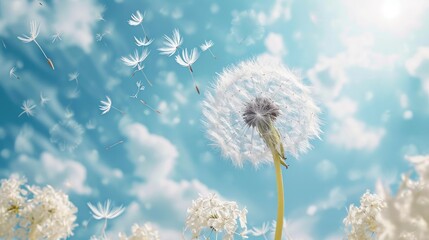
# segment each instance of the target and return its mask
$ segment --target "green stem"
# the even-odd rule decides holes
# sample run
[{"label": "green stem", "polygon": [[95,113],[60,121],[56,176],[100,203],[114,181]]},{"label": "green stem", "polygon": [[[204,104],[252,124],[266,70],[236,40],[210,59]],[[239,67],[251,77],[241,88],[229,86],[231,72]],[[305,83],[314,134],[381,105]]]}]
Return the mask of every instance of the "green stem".
[{"label": "green stem", "polygon": [[274,160],[274,164],[276,176],[277,192],[278,193],[277,200],[278,198],[277,217],[275,235],[275,240],[281,240],[283,226],[284,210],[284,192],[282,175],[281,168],[281,160],[279,154],[276,152],[272,152]]}]

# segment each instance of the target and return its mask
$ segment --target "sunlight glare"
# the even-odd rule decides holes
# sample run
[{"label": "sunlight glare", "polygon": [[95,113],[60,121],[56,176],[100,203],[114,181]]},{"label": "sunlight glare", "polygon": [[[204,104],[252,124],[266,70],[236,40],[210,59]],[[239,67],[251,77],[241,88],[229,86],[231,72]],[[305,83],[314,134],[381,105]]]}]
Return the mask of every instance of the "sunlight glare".
[{"label": "sunlight glare", "polygon": [[399,1],[393,0],[386,0],[381,7],[381,13],[384,19],[389,20],[397,19],[401,14],[401,5]]}]

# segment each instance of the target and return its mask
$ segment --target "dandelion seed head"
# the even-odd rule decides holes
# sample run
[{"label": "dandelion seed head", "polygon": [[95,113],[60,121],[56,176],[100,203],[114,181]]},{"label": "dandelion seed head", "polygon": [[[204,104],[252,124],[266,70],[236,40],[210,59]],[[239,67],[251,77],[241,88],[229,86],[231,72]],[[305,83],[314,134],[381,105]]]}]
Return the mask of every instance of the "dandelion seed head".
[{"label": "dandelion seed head", "polygon": [[78,123],[72,119],[68,119],[59,122],[50,129],[50,141],[58,145],[58,146],[61,151],[67,151],[71,152],[72,151],[81,144],[84,132],[84,128]]},{"label": "dandelion seed head", "polygon": [[276,61],[265,58],[245,61],[226,69],[218,75],[217,80],[213,87],[212,91],[207,92],[203,105],[204,125],[206,126],[208,138],[219,148],[224,156],[230,158],[236,166],[242,166],[245,161],[249,161],[257,167],[260,163],[272,163],[272,154],[258,131],[258,127],[272,122],[280,134],[281,142],[286,153],[296,157],[310,148],[310,139],[318,137],[320,132],[318,115],[320,111],[312,99],[310,91],[294,73]]}]

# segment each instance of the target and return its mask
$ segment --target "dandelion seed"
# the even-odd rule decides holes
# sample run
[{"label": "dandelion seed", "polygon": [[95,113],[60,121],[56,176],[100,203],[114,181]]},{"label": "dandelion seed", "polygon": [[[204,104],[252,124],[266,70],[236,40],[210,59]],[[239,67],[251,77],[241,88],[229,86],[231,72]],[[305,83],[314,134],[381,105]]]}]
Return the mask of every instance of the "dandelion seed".
[{"label": "dandelion seed", "polygon": [[205,43],[200,46],[200,49],[204,52],[208,50],[212,56],[212,57],[216,59],[216,57],[213,53],[210,48],[215,44],[210,40],[209,41],[205,41]]},{"label": "dandelion seed", "polygon": [[69,90],[67,93],[67,97],[71,99],[75,99],[79,97],[80,95],[80,91],[77,87],[72,90]]},{"label": "dandelion seed", "polygon": [[139,92],[144,90],[145,88],[145,86],[141,83],[143,82],[140,81],[136,82],[137,90],[137,92],[132,96],[129,97],[133,98],[138,98],[138,96]]},{"label": "dandelion seed", "polygon": [[20,79],[20,77],[16,75],[16,68],[14,67],[12,67],[9,72],[10,78],[15,77],[16,79]]},{"label": "dandelion seed", "polygon": [[160,54],[165,55],[173,56],[180,47],[183,42],[183,38],[181,37],[179,32],[178,29],[174,29],[172,38],[168,37],[170,36],[164,35],[165,42],[164,40],[163,45],[164,43],[165,47],[159,48]]},{"label": "dandelion seed", "polygon": [[25,102],[24,100],[22,107],[21,105],[21,109],[24,111],[22,112],[17,116],[19,117],[25,113],[28,116],[33,116],[34,114],[33,110],[35,110],[33,109],[37,107],[36,106],[33,102],[32,100],[26,100]]},{"label": "dandelion seed", "polygon": [[190,51],[190,54],[188,54],[188,50],[186,48],[182,51],[182,55],[177,55],[175,59],[178,64],[189,69],[191,76],[192,79],[196,89],[197,93],[200,94],[200,92],[197,84],[195,80],[193,75],[193,71],[192,64],[194,64],[198,58],[199,56],[198,50],[195,48]]},{"label": "dandelion seed", "polygon": [[118,145],[123,143],[124,141],[125,140],[122,140],[118,141],[104,148],[107,150],[109,150],[114,147]]},{"label": "dandelion seed", "polygon": [[3,47],[6,49],[6,45],[4,41],[2,40]]},{"label": "dandelion seed", "polygon": [[134,55],[134,56],[130,54],[128,58],[126,57],[121,57],[121,59],[124,63],[124,64],[133,68],[137,67],[140,64],[147,58],[150,53],[147,49],[144,49],[141,54],[141,56],[137,50],[135,50]]},{"label": "dandelion seed", "polygon": [[101,102],[101,106],[100,104],[99,108],[102,112],[103,110],[102,115],[103,115],[108,112],[109,112],[111,108],[115,109],[116,110],[122,114],[124,114],[124,112],[118,109],[112,105],[112,103],[111,99],[107,96],[106,97],[107,101],[99,101]]},{"label": "dandelion seed", "polygon": [[50,141],[58,146],[61,151],[66,151],[71,152],[81,144],[84,132],[84,128],[78,123],[72,119],[67,119],[61,121],[52,127],[49,132],[50,134]]},{"label": "dandelion seed", "polygon": [[151,53],[146,49],[144,49],[140,55],[137,50],[135,50],[134,55],[129,55],[129,57],[121,57],[121,59],[124,63],[124,64],[133,68],[137,68],[132,74],[132,76],[134,76],[136,72],[142,72],[143,75],[150,86],[152,86],[152,84],[149,80],[146,75],[143,71],[144,67],[143,62],[148,56]]},{"label": "dandelion seed", "polygon": [[144,39],[140,39],[134,36],[135,41],[136,45],[140,47],[144,47],[148,46],[152,43],[154,39],[150,39],[146,37]]},{"label": "dandelion seed", "polygon": [[50,67],[54,70],[54,65],[51,59],[47,57],[47,56],[40,45],[39,44],[36,39],[40,31],[40,26],[37,22],[33,21],[31,21],[30,24],[30,36],[25,35],[19,36],[17,38],[25,43],[27,43],[34,42],[38,47],[44,56],[48,63]]},{"label": "dandelion seed", "polygon": [[96,41],[98,42],[101,42],[106,35],[110,34],[110,31],[108,31],[101,33],[97,33],[95,39],[96,37]]},{"label": "dandelion seed", "polygon": [[64,114],[66,119],[70,119],[74,116],[74,112],[67,107]]},{"label": "dandelion seed", "polygon": [[[207,129],[208,136],[220,149],[224,155],[232,159],[235,165],[242,166],[245,161],[249,161],[256,166],[263,163],[274,163],[278,194],[278,211],[277,216],[276,239],[280,239],[283,224],[284,204],[283,184],[280,165],[288,166],[285,162],[287,153],[297,156],[310,148],[309,140],[318,136],[320,132],[318,114],[320,110],[314,103],[311,97],[309,89],[294,74],[279,63],[265,58],[258,59],[244,62],[225,70],[218,76],[218,80],[212,91],[208,93],[203,105],[204,122]],[[255,131],[259,136],[254,137]]]},{"label": "dandelion seed", "polygon": [[96,123],[91,119],[85,124],[87,125],[85,125],[88,130],[92,130],[96,128]]},{"label": "dandelion seed", "polygon": [[46,97],[44,97],[42,92],[40,92],[40,105],[43,106],[49,101],[50,101],[50,99]]},{"label": "dandelion seed", "polygon": [[92,204],[88,202],[87,204],[91,211],[91,214],[95,220],[100,220],[104,219],[104,223],[103,227],[101,231],[101,235],[106,238],[106,234],[105,232],[107,225],[107,220],[116,218],[117,217],[123,213],[125,209],[122,205],[120,207],[116,208],[111,208],[111,203],[109,198],[103,205],[99,202],[98,202],[96,207]]},{"label": "dandelion seed", "polygon": [[69,81],[75,81],[78,86],[78,78],[80,74],[78,73],[80,72],[75,72],[68,74]]},{"label": "dandelion seed", "polygon": [[262,227],[260,228],[253,227],[251,231],[251,232],[253,235],[254,236],[263,236],[265,240],[267,240],[266,234],[269,232],[270,228],[269,223],[263,223]]},{"label": "dandelion seed", "polygon": [[162,114],[161,113],[159,110],[155,109],[147,104],[144,100],[140,100],[140,102],[154,112],[158,114]]},{"label": "dandelion seed", "polygon": [[53,35],[52,36],[52,42],[53,44],[56,40],[60,40],[61,42],[62,38],[61,37],[62,33],[61,32],[57,32]]},{"label": "dandelion seed", "polygon": [[137,9],[136,14],[131,14],[131,20],[128,21],[129,25],[134,26],[138,26],[140,25],[146,37],[147,35],[147,34],[142,24],[146,13],[144,11],[143,16]]}]

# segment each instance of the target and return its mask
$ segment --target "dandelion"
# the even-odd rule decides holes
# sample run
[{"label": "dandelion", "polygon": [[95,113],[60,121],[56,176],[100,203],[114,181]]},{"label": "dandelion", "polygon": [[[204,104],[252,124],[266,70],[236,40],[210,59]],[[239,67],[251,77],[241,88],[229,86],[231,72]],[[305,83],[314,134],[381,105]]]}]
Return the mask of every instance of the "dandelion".
[{"label": "dandelion", "polygon": [[43,107],[49,100],[50,102],[50,99],[46,97],[44,97],[42,92],[40,92],[40,105]]},{"label": "dandelion", "polygon": [[50,141],[58,146],[61,151],[67,151],[72,152],[76,148],[82,143],[83,134],[85,129],[78,123],[72,119],[67,118],[74,114],[70,110],[66,111],[66,118],[66,119],[55,124],[49,131],[50,135]]},{"label": "dandelion", "polygon": [[104,219],[104,223],[103,227],[101,231],[101,235],[106,238],[106,234],[105,231],[107,227],[107,222],[109,219],[113,219],[117,217],[123,213],[125,209],[122,205],[120,207],[116,208],[111,208],[111,203],[109,198],[103,205],[99,202],[98,202],[96,207],[92,204],[88,202],[87,204],[91,211],[91,214],[95,220],[100,220]]},{"label": "dandelion", "polygon": [[107,101],[100,101],[102,105],[100,106],[99,107],[100,110],[103,111],[102,114],[103,115],[110,111],[111,107],[112,108],[116,110],[122,114],[124,114],[124,112],[118,109],[112,105],[112,103],[111,99],[107,96],[106,97]]},{"label": "dandelion", "polygon": [[160,51],[160,54],[167,55],[171,56],[175,54],[175,53],[180,47],[183,42],[183,38],[180,35],[179,31],[176,29],[174,29],[172,38],[168,37],[170,36],[164,35],[165,42],[164,40],[163,45],[164,43],[165,47],[157,49]]},{"label": "dandelion", "polygon": [[132,96],[129,97],[134,98],[138,98],[138,96],[139,92],[144,90],[145,88],[145,87],[142,83],[141,81],[137,81],[136,84],[137,88],[137,92]]},{"label": "dandelion", "polygon": [[197,93],[200,94],[200,92],[196,82],[193,75],[193,71],[192,64],[194,64],[198,58],[199,56],[198,50],[195,48],[190,51],[190,54],[188,54],[188,50],[186,48],[182,51],[182,55],[177,55],[175,59],[178,64],[189,69],[191,76],[192,79],[196,89]]},{"label": "dandelion", "polygon": [[28,116],[33,116],[34,114],[33,110],[35,110],[33,109],[37,107],[36,106],[33,102],[32,100],[26,100],[25,102],[24,100],[22,107],[21,105],[21,109],[24,111],[22,112],[17,116],[19,117],[25,113]]},{"label": "dandelion", "polygon": [[132,235],[128,237],[125,235],[121,233],[119,233],[119,239],[122,240],[160,240],[158,231],[151,226],[152,225],[147,223],[142,226],[137,225],[139,224],[134,224],[132,227]]},{"label": "dandelion", "polygon": [[210,48],[215,44],[210,40],[209,41],[205,41],[204,44],[203,43],[200,47],[200,49],[204,52],[208,50],[212,56],[212,57],[216,59],[216,57],[213,53]]},{"label": "dandelion", "polygon": [[20,79],[20,77],[16,75],[16,68],[14,67],[12,67],[9,72],[10,78],[15,77],[13,78]]},{"label": "dandelion", "polygon": [[133,68],[137,68],[138,69],[133,72],[132,76],[134,76],[136,72],[141,71],[149,85],[152,86],[152,84],[149,80],[146,75],[143,71],[144,67],[143,62],[148,56],[150,52],[146,49],[144,49],[141,54],[141,56],[137,50],[135,50],[134,55],[134,56],[130,54],[128,58],[126,57],[121,57],[121,59],[124,63],[124,64]]},{"label": "dandelion", "polygon": [[150,39],[146,37],[144,39],[140,39],[134,36],[135,42],[137,46],[142,47],[146,47],[150,45],[153,41],[153,39]]},{"label": "dandelion", "polygon": [[232,201],[224,201],[219,199],[215,194],[213,194],[206,196],[201,196],[196,200],[192,202],[192,206],[187,210],[186,229],[190,229],[194,240],[194,238],[198,238],[202,235],[207,239],[211,239],[205,235],[204,231],[210,230],[209,234],[215,232],[217,240],[218,234],[223,234],[223,240],[232,240],[234,235],[245,237],[243,233],[238,233],[237,230],[239,225],[243,232],[247,232],[247,223],[246,216],[247,212],[246,208],[240,210],[237,203]]},{"label": "dandelion", "polygon": [[54,66],[52,60],[49,58],[47,56],[40,45],[39,44],[36,39],[40,31],[40,26],[37,22],[33,21],[31,21],[30,24],[30,36],[25,35],[19,36],[17,38],[25,43],[27,43],[34,42],[38,47],[43,54],[48,63],[50,67],[54,70]]},{"label": "dandelion", "polygon": [[75,72],[68,74],[69,81],[75,81],[78,86],[78,78],[80,74],[78,73],[80,72]]},{"label": "dandelion", "polygon": [[131,15],[131,20],[128,21],[128,24],[132,26],[138,26],[140,25],[142,29],[145,36],[147,36],[146,32],[142,24],[146,13],[141,14],[140,11],[137,10],[136,13]]},{"label": "dandelion", "polygon": [[320,110],[314,103],[310,95],[309,89],[289,70],[279,63],[267,58],[259,58],[255,60],[245,61],[222,72],[219,76],[213,90],[207,94],[206,99],[203,104],[204,123],[207,129],[208,136],[221,151],[224,156],[231,158],[235,166],[242,166],[245,161],[249,161],[255,166],[264,163],[274,163],[278,195],[278,205],[276,235],[276,239],[280,239],[282,229],[284,209],[284,202],[283,183],[280,165],[288,166],[285,162],[287,153],[297,156],[310,148],[309,140],[320,134],[318,114]]},{"label": "dandelion", "polygon": [[53,44],[56,40],[60,40],[61,42],[62,38],[61,37],[62,33],[61,32],[57,32],[53,35],[52,36],[52,42]]}]

